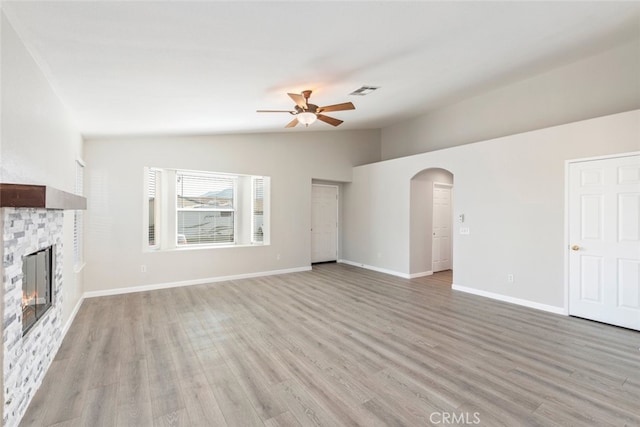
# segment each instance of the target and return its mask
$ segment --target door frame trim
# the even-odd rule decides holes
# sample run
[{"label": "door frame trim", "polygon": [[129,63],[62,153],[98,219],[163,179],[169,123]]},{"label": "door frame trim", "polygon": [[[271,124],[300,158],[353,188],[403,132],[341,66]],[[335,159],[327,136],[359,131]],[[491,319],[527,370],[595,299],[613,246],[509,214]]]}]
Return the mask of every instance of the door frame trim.
[{"label": "door frame trim", "polygon": [[570,289],[569,264],[570,258],[569,245],[570,247],[569,224],[569,168],[571,164],[619,158],[634,156],[640,155],[640,151],[636,151],[632,152],[629,152],[590,157],[566,160],[565,161],[564,172],[565,176],[564,193],[565,200],[564,217],[564,293],[563,315],[569,316]]},{"label": "door frame trim", "polygon": [[[340,258],[340,231],[341,227],[340,218],[340,185],[336,184],[322,184],[312,183],[312,199],[313,197],[313,186],[322,187],[331,187],[336,189],[336,218],[337,222],[336,227],[336,263]],[[310,227],[310,244],[312,237],[312,231]],[[311,258],[311,252],[310,254],[310,265],[314,264]],[[313,206],[310,207],[313,209]],[[311,250],[311,246],[309,249]]]}]

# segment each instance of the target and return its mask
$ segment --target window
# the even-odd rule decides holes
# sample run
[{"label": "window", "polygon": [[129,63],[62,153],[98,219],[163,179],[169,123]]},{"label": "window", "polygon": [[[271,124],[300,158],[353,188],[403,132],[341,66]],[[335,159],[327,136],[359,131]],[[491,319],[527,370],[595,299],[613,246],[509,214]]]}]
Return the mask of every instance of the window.
[{"label": "window", "polygon": [[[84,261],[83,258],[83,211],[77,209],[74,213],[73,239],[74,264],[77,270],[82,267]],[[76,160],[75,194],[83,196],[84,191],[84,164],[81,160]]]},{"label": "window", "polygon": [[263,177],[252,177],[252,184],[252,243],[263,243],[264,239],[264,179]]},{"label": "window", "polygon": [[158,233],[159,227],[156,227],[156,215],[157,211],[156,206],[156,195],[158,187],[158,178],[159,172],[154,169],[148,169],[147,174],[147,188],[148,210],[148,221],[147,225],[148,233],[148,245],[153,248],[159,244]]},{"label": "window", "polygon": [[144,207],[145,229],[145,245],[148,249],[159,250],[187,247],[225,247],[237,245],[262,245],[269,244],[268,210],[270,177],[197,171],[153,168],[145,168],[145,202]]},{"label": "window", "polygon": [[230,176],[178,171],[176,175],[177,211],[177,226],[178,230],[177,245],[192,244],[206,244],[235,243],[235,209],[236,177]]}]

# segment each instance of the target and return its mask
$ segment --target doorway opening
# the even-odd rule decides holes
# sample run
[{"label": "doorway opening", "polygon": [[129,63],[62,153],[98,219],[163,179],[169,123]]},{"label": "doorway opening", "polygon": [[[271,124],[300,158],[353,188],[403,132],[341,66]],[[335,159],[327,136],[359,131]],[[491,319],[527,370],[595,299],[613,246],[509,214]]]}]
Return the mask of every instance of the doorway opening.
[{"label": "doorway opening", "polygon": [[410,182],[410,277],[414,278],[436,274],[442,282],[451,285],[452,281],[453,259],[453,190],[454,176],[450,171],[440,168],[428,168],[414,175]]}]

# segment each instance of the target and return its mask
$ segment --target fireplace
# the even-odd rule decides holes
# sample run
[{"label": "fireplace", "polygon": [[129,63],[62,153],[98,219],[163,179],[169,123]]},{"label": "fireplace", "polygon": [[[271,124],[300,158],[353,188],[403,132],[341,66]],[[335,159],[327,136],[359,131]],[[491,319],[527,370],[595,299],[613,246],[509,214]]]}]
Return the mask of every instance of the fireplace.
[{"label": "fireplace", "polygon": [[[64,266],[63,242],[67,232],[65,225],[65,210],[86,209],[86,198],[44,186],[0,183],[0,227],[4,238],[0,249],[0,275],[3,285],[0,311],[3,329],[2,345],[0,352],[2,384],[0,390],[0,426],[17,427],[29,404],[42,382],[60,347],[65,330],[63,279]],[[75,314],[75,309],[67,321],[67,327]]]},{"label": "fireplace", "polygon": [[22,334],[25,335],[47,311],[52,305],[52,301],[53,253],[53,245],[25,256],[24,255],[22,268],[23,272],[22,287]]}]

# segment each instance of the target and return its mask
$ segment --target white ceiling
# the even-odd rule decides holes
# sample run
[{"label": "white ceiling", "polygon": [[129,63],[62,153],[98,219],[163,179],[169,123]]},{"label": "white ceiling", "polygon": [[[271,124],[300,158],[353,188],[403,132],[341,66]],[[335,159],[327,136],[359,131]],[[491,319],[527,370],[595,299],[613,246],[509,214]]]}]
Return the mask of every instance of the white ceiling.
[{"label": "white ceiling", "polygon": [[[81,132],[87,136],[135,134],[188,134],[281,131],[291,117],[285,113],[256,113],[255,109],[292,109],[293,103],[285,93],[313,89],[312,102],[321,106],[349,101],[356,105],[356,110],[328,114],[346,121],[338,129],[380,128],[507,83],[536,74],[610,47],[640,34],[640,2],[338,2],[272,2],[168,1],[116,2],[3,1],[2,8],[58,94],[71,111]],[[365,98],[347,95],[364,84],[382,87]],[[319,121],[307,130],[301,126],[286,131],[329,130],[333,127]]]}]

